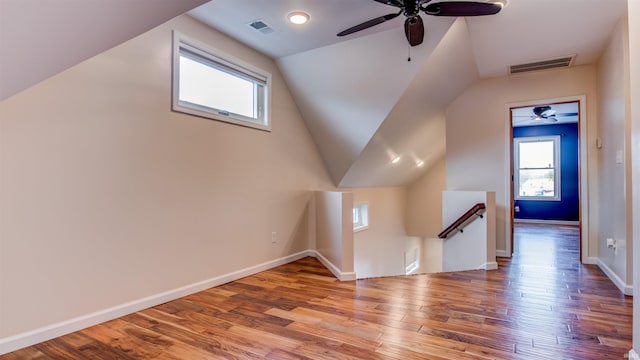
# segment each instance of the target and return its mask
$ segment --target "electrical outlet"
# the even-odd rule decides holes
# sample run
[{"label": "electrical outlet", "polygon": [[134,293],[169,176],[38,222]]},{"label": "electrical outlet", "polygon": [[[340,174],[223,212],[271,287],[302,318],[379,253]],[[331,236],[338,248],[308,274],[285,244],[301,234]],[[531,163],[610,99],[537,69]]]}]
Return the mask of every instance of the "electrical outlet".
[{"label": "electrical outlet", "polygon": [[277,232],[272,232],[271,235],[271,243],[276,243],[277,241]]},{"label": "electrical outlet", "polygon": [[520,212],[520,207],[519,206],[515,206],[514,208],[514,212]]},{"label": "electrical outlet", "polygon": [[614,239],[612,238],[607,238],[606,240],[606,244],[608,248],[613,249],[615,248],[616,243]]}]

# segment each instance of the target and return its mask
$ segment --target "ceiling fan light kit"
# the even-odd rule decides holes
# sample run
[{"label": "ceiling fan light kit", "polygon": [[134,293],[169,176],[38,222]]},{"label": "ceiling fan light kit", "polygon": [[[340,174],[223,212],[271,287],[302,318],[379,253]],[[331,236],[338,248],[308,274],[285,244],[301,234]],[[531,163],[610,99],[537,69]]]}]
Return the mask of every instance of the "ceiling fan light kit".
[{"label": "ceiling fan light kit", "polygon": [[523,123],[527,123],[531,121],[538,123],[554,123],[559,122],[559,117],[564,118],[569,118],[578,116],[578,112],[566,112],[560,113],[550,105],[540,105],[532,108],[533,115],[515,115],[514,118],[521,118],[516,120],[515,120],[514,124],[520,124],[521,127]]},{"label": "ceiling fan light kit", "polygon": [[406,17],[404,25],[405,35],[410,46],[415,46],[419,45],[423,42],[424,34],[424,25],[419,13],[422,12],[428,15],[435,16],[460,17],[495,15],[506,5],[506,0],[490,2],[466,1],[446,1],[431,3],[431,0],[372,0],[374,1],[401,9],[398,13],[392,13],[369,20],[338,33],[337,36],[346,36],[366,29],[393,19],[402,14]]}]

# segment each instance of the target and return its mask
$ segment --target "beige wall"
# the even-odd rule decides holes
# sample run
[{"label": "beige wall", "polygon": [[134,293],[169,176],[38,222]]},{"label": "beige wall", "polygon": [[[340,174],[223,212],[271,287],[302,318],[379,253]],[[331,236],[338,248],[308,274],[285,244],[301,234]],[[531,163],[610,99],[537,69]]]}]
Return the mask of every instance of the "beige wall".
[{"label": "beige wall", "polygon": [[316,249],[323,261],[339,279],[345,279],[352,274],[354,270],[353,219],[352,215],[354,202],[352,193],[348,192],[337,192],[321,191],[316,193],[315,203],[316,205]]},{"label": "beige wall", "polygon": [[417,237],[412,237],[407,235],[404,225],[406,202],[406,189],[402,187],[392,187],[388,188],[371,188],[354,190],[354,203],[368,202],[369,228],[361,231],[354,233],[354,267],[358,278],[405,275],[405,252],[418,248],[422,251],[422,240]]},{"label": "beige wall", "polygon": [[485,210],[481,217],[474,216],[462,226],[462,231],[456,231],[443,240],[443,249],[442,270],[448,272],[481,269],[497,269],[495,236],[496,232],[495,225],[495,192],[473,191],[448,191],[442,192],[443,204],[443,218],[442,227],[447,228],[463,215],[477,204],[481,203],[485,205]]},{"label": "beige wall", "polygon": [[633,242],[635,246],[633,248],[633,271],[635,275],[633,280],[634,286],[633,315],[633,353],[639,360],[640,348],[640,0],[628,0],[629,56],[630,72],[629,79],[630,87],[629,104],[631,120],[631,140],[633,192]]},{"label": "beige wall", "polygon": [[[447,190],[475,190],[496,192],[497,220],[497,249],[504,251],[506,247],[507,212],[509,211],[506,167],[509,161],[508,144],[508,122],[506,104],[541,99],[547,99],[581,95],[586,95],[587,103],[587,117],[588,138],[580,141],[587,141],[589,152],[589,186],[596,186],[595,142],[596,114],[596,72],[594,66],[579,66],[573,68],[532,73],[482,80],[471,86],[447,107],[446,114],[447,118],[446,143]],[[594,215],[590,213],[590,226],[597,226]],[[596,200],[590,200],[590,209],[597,209]],[[589,254],[596,254],[596,243],[589,250]],[[590,192],[590,199],[595,198]]]},{"label": "beige wall", "polygon": [[446,162],[445,157],[442,157],[422,176],[407,187],[406,227],[408,235],[426,238],[436,238],[442,229],[442,193],[446,188]]},{"label": "beige wall", "polygon": [[[627,270],[627,265],[632,263],[631,259],[627,260],[627,240],[631,233],[631,198],[626,198],[631,191],[630,140],[630,117],[625,108],[628,102],[625,98],[628,94],[628,57],[627,20],[623,19],[619,22],[597,66],[598,98],[598,122],[597,135],[602,141],[602,148],[598,150],[599,202],[603,208],[599,213],[598,258],[617,275],[624,284],[632,285],[631,272]],[[607,248],[606,238],[614,238],[617,242],[617,250]],[[624,154],[623,161],[617,162],[617,153]]]},{"label": "beige wall", "polygon": [[[310,135],[274,61],[206,27],[185,15],[66,71],[0,103],[0,320],[0,339],[128,302],[308,249],[310,239],[307,206],[314,190],[333,188]],[[273,73],[273,129],[270,133],[171,112],[171,34],[172,28]],[[277,243],[271,243],[271,232],[277,232]]]}]

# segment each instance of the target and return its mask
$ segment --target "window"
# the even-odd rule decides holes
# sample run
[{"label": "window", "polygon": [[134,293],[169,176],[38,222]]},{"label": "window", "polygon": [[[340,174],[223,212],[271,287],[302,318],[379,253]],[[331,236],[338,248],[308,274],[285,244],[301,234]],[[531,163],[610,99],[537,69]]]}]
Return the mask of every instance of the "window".
[{"label": "window", "polygon": [[270,74],[215,50],[206,47],[186,38],[174,31],[173,80],[173,94],[172,109],[176,111],[231,123],[270,131],[269,112],[269,96],[271,76]]},{"label": "window", "polygon": [[405,251],[405,275],[409,275],[415,272],[419,269],[420,263],[419,248],[413,248],[415,249],[409,251]]},{"label": "window", "polygon": [[516,200],[560,200],[560,136],[556,135],[554,136],[514,138],[514,181],[515,187],[514,191]]},{"label": "window", "polygon": [[368,203],[360,203],[354,205],[353,212],[353,224],[354,232],[364,230],[368,228]]}]

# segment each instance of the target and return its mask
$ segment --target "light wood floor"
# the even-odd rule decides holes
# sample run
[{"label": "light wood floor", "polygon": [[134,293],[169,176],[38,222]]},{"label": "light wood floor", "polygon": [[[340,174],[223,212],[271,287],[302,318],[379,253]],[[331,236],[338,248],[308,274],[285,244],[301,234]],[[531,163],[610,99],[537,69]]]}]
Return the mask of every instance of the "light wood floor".
[{"label": "light wood floor", "polygon": [[338,282],[315,258],[308,258],[43,343],[0,357],[6,359],[346,359],[622,359],[631,347],[632,327],[632,299],[622,295],[596,266],[581,265],[578,260],[578,231],[576,227],[554,227],[527,224],[516,229],[516,256],[512,259],[499,259],[499,270],[369,279],[352,282]]}]

